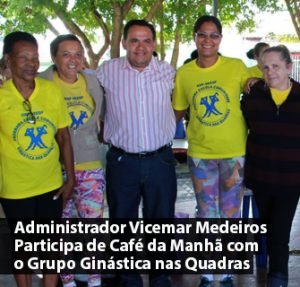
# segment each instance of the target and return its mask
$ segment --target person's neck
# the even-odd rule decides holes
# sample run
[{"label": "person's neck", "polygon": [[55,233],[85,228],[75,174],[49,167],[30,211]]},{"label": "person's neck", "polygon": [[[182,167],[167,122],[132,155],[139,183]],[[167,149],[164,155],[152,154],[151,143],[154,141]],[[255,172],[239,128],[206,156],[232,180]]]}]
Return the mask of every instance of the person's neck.
[{"label": "person's neck", "polygon": [[32,93],[35,87],[35,82],[34,80],[28,81],[16,79],[13,79],[13,82],[16,88],[24,98],[24,99],[28,99]]},{"label": "person's neck", "polygon": [[79,75],[77,74],[76,76],[72,77],[67,77],[63,75],[58,73],[58,77],[64,82],[71,84],[75,83],[78,79]]},{"label": "person's neck", "polygon": [[218,59],[218,55],[214,56],[208,57],[203,57],[199,56],[196,61],[197,65],[202,68],[207,68],[212,66],[216,63]]},{"label": "person's neck", "polygon": [[280,91],[284,91],[290,89],[292,85],[292,81],[291,83],[290,78],[288,81],[277,87],[271,87],[272,89]]},{"label": "person's neck", "polygon": [[127,57],[127,60],[132,69],[133,69],[139,72],[143,72],[150,64],[151,61],[144,63],[139,65],[133,62]]}]

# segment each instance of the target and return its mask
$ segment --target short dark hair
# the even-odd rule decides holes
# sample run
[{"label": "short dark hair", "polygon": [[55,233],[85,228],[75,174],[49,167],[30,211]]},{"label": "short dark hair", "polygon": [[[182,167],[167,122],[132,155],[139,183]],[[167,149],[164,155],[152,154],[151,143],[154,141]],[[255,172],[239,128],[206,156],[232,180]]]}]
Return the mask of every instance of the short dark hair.
[{"label": "short dark hair", "polygon": [[50,44],[50,53],[52,57],[55,57],[57,54],[59,46],[59,44],[65,41],[75,41],[79,43],[80,43],[81,48],[83,49],[83,47],[80,40],[73,34],[66,34],[64,35],[60,35],[55,38]]},{"label": "short dark hair", "polygon": [[292,59],[290,53],[288,49],[285,45],[277,45],[279,46],[275,46],[265,49],[267,50],[264,50],[262,55],[264,55],[271,52],[276,52],[280,54],[280,58],[287,64],[291,64],[292,63]]},{"label": "short dark hair", "polygon": [[198,50],[196,49],[192,51],[190,55],[190,57],[193,61],[193,59],[197,59],[198,57]]},{"label": "short dark hair", "polygon": [[257,59],[260,56],[262,49],[266,47],[266,48],[269,47],[269,44],[268,44],[264,42],[260,42],[256,44],[253,49],[253,52]]},{"label": "short dark hair", "polygon": [[246,54],[249,59],[254,60],[255,56],[254,58],[254,48],[253,48],[249,50]]},{"label": "short dark hair", "polygon": [[12,32],[6,35],[3,42],[4,42],[3,47],[3,55],[10,53],[11,53],[15,44],[20,41],[28,42],[32,44],[37,47],[38,47],[38,44],[36,38],[31,34],[26,32],[20,31],[14,31],[16,32]]},{"label": "short dark hair", "polygon": [[5,70],[7,67],[4,60],[4,58],[3,56],[0,60],[0,71],[3,70]]},{"label": "short dark hair", "polygon": [[217,29],[220,34],[222,34],[222,25],[220,21],[217,17],[209,15],[202,15],[204,16],[200,16],[195,23],[194,26],[193,32],[194,34],[197,33],[200,28],[203,24],[207,22],[211,22],[216,25]]},{"label": "short dark hair", "polygon": [[124,28],[123,34],[123,38],[126,40],[127,38],[129,29],[133,26],[142,26],[146,27],[150,29],[152,33],[153,39],[154,41],[156,38],[156,32],[154,26],[150,23],[145,20],[134,19],[127,22]]}]

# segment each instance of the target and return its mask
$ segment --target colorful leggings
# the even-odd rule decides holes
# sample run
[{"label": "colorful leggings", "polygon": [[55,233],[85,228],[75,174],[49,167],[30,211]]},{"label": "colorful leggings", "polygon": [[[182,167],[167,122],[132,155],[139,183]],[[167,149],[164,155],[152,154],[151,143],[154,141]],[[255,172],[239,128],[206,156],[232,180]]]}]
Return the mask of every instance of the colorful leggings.
[{"label": "colorful leggings", "polygon": [[[72,198],[67,202],[66,206],[63,211],[62,218],[103,218],[104,200],[105,180],[104,173],[104,169],[96,169],[94,170],[83,170],[75,171],[76,183],[73,193]],[[89,286],[97,286],[101,284],[101,279],[100,274],[88,274],[88,282]],[[61,274],[61,279],[64,284],[71,282],[75,279],[73,274]]]},{"label": "colorful leggings", "polygon": [[192,180],[196,198],[197,205],[196,218],[239,218],[241,210],[241,203],[243,195],[242,179],[243,175],[244,157],[237,157],[225,159],[215,159],[211,160],[193,158],[189,157],[188,159],[188,163],[192,176]]}]

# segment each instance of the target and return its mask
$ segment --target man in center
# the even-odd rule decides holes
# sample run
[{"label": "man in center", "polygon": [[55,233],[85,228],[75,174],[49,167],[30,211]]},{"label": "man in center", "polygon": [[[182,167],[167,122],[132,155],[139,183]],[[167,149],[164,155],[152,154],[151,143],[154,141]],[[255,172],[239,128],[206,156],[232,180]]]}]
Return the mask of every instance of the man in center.
[{"label": "man in center", "polygon": [[[156,33],[153,25],[144,20],[131,20],[125,25],[122,43],[123,47],[126,51],[126,56],[104,62],[97,71],[97,77],[104,89],[106,102],[106,111],[104,125],[104,140],[111,145],[107,155],[106,177],[107,183],[107,194],[110,218],[136,219],[139,215],[139,206],[142,198],[143,202],[143,217],[148,219],[169,218],[174,218],[174,212],[177,189],[174,159],[170,143],[174,137],[176,124],[174,113],[172,109],[171,100],[175,70],[167,63],[152,56],[156,46]],[[137,273],[121,274],[120,287],[139,287],[143,285],[141,277]],[[150,287],[170,287],[170,282],[165,274],[149,274]]]}]

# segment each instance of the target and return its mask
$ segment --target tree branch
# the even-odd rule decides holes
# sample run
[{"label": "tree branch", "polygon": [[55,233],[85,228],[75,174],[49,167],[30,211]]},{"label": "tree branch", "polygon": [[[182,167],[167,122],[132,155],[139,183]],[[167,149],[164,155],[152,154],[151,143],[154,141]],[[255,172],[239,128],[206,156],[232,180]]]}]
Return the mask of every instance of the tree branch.
[{"label": "tree branch", "polygon": [[123,17],[124,19],[125,17],[128,13],[130,10],[132,6],[135,1],[136,0],[129,0],[125,1],[125,2],[122,7],[122,11]]},{"label": "tree branch", "polygon": [[145,18],[146,21],[151,21],[154,17],[158,10],[162,8],[164,6],[162,5],[164,0],[157,0],[152,6],[149,11]]},{"label": "tree branch", "polygon": [[45,20],[45,21],[50,31],[56,36],[58,36],[60,33],[53,25],[46,17]]},{"label": "tree branch", "polygon": [[110,33],[107,25],[104,21],[102,16],[98,11],[97,9],[94,1],[93,0],[91,4],[92,6],[92,14],[94,18],[101,28],[103,32],[105,40],[105,43],[108,43],[108,47],[109,45],[111,40],[110,37]]},{"label": "tree branch", "polygon": [[111,58],[116,58],[120,56],[120,48],[119,48],[122,36],[123,26],[123,21],[130,10],[134,2],[134,0],[126,0],[124,4],[120,5],[119,1],[112,1],[113,13],[113,29],[114,33],[112,34],[111,43]]},{"label": "tree branch", "polygon": [[[286,5],[292,20],[294,26],[297,34],[300,39],[300,29],[298,23],[300,22],[299,7],[297,7],[296,1],[285,0]],[[293,6],[292,4],[294,4],[294,8]]]},{"label": "tree branch", "polygon": [[61,21],[62,21],[66,28],[74,34],[79,36],[82,40],[85,47],[92,50],[92,48],[89,41],[83,32],[77,24],[68,18],[66,12],[62,10],[56,8],[55,11],[55,13]]}]

